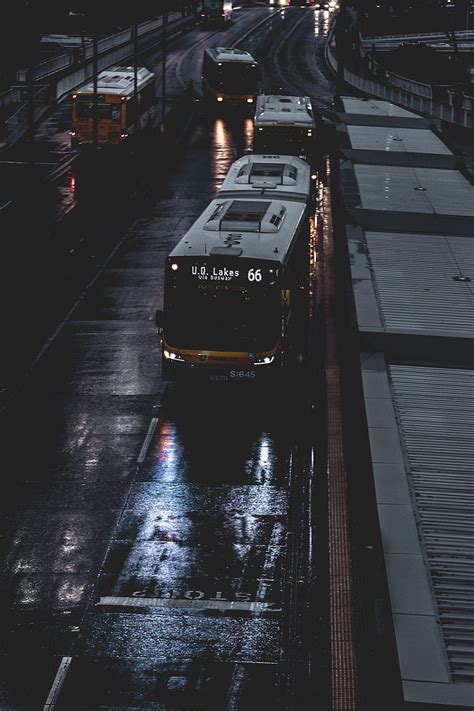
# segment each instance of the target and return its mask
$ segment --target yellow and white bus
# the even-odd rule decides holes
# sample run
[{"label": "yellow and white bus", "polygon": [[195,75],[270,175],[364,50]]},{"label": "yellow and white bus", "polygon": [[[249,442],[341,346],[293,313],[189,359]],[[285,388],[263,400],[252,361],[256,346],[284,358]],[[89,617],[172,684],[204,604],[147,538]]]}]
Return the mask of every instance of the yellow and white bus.
[{"label": "yellow and white bus", "polygon": [[271,95],[260,94],[257,98],[254,122],[254,151],[261,153],[272,153],[276,151],[297,155],[307,160],[311,160],[314,154],[315,147],[318,136],[311,101],[308,97]]},{"label": "yellow and white bus", "polygon": [[202,88],[204,99],[209,102],[223,105],[232,104],[254,105],[258,90],[260,78],[258,63],[250,53],[239,49],[231,48],[216,47],[206,49],[204,53],[203,62]]},{"label": "yellow and white bus", "polygon": [[[117,144],[122,142],[133,132],[136,120],[140,129],[152,124],[155,114],[155,75],[142,67],[138,68],[137,79],[137,101],[135,97],[134,68],[126,66],[115,66],[99,73],[97,87],[98,116],[97,121],[97,140],[100,145]],[[93,82],[75,91],[72,96],[72,121],[71,140],[72,148],[94,143],[93,126],[94,103]]]},{"label": "yellow and white bus", "polygon": [[310,168],[305,162],[294,156],[274,156],[246,155],[232,166],[217,198],[213,200],[168,256],[165,268],[164,310],[156,311],[156,323],[162,335],[162,374],[165,379],[174,380],[189,377],[200,377],[212,381],[240,381],[262,379],[281,371],[281,366],[288,363],[292,347],[292,336],[297,322],[301,325],[308,273],[308,206],[310,198]]}]

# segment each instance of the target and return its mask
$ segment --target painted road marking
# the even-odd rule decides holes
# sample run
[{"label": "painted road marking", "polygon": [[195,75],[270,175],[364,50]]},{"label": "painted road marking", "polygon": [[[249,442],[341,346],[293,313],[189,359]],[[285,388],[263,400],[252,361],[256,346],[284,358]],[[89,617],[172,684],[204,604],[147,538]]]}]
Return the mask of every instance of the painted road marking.
[{"label": "painted road marking", "polygon": [[146,457],[148,449],[155,432],[159,420],[160,419],[156,417],[151,420],[149,428],[141,449],[137,460],[138,464],[142,464]]},{"label": "painted road marking", "polygon": [[97,605],[108,606],[149,607],[186,608],[213,610],[240,611],[262,612],[266,611],[279,612],[281,608],[271,608],[274,603],[262,602],[226,601],[221,600],[189,599],[182,600],[176,599],[111,596],[101,597]]},{"label": "painted road marking", "polygon": [[28,166],[32,164],[39,166],[54,166],[58,164],[53,161],[33,161],[35,160],[27,161],[1,160],[0,160],[0,165],[7,165]]},{"label": "painted road marking", "polygon": [[58,669],[47,699],[42,711],[53,711],[58,701],[62,686],[69,669],[73,657],[63,657]]}]

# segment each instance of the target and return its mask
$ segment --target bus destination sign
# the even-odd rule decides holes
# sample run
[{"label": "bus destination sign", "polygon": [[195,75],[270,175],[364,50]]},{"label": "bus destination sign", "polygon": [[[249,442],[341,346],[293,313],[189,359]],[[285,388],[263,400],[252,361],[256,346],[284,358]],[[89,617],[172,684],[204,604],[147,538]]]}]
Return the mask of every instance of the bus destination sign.
[{"label": "bus destination sign", "polygon": [[277,277],[277,270],[266,266],[250,265],[243,267],[240,264],[238,269],[235,265],[231,267],[219,262],[218,264],[195,263],[190,265],[190,273],[192,277],[200,282],[215,283],[223,283],[236,282],[240,284],[249,284],[270,283]]}]

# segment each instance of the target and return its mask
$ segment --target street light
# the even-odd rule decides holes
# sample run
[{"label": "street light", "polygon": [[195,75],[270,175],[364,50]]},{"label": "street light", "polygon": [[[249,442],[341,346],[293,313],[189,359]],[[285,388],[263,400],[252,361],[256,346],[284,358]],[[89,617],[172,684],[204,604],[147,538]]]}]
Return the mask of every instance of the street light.
[{"label": "street light", "polygon": [[[85,37],[84,20],[81,24],[81,54],[82,52],[81,61],[84,62],[86,58],[85,53]],[[69,11],[67,16],[76,17],[80,17],[84,18],[85,14],[81,12]]]},{"label": "street light", "polygon": [[167,34],[168,6],[163,7],[162,24],[162,112],[161,129],[163,133],[165,130],[166,106],[166,70],[167,48],[166,46]]}]

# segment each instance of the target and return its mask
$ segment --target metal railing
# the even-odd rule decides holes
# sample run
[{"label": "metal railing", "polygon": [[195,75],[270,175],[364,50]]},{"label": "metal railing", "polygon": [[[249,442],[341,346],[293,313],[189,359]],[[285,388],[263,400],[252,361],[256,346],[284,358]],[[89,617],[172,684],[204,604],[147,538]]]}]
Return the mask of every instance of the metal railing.
[{"label": "metal railing", "polygon": [[[378,42],[382,43],[387,42],[415,42],[426,39],[438,40],[442,40],[446,39],[446,33],[437,32],[435,33],[405,34],[406,35],[393,35],[371,36],[364,37],[364,43],[369,43]],[[455,35],[457,39],[474,39],[474,30],[466,30],[462,31],[455,31]]]},{"label": "metal railing", "polygon": [[35,86],[32,101],[33,105],[30,107],[27,97],[28,88],[24,87],[19,88],[19,98],[25,103],[5,121],[5,136],[7,144],[11,145],[21,138],[27,131],[30,125],[31,116],[35,122],[45,113],[50,104],[50,88],[47,84],[40,86]]},{"label": "metal railing", "polygon": [[[58,73],[78,65],[77,58],[72,54],[63,54],[41,62],[33,68],[33,80],[38,81],[52,76],[53,74]],[[115,34],[105,37],[97,42],[97,46],[99,55],[107,53],[115,48],[123,45],[132,42],[132,27]],[[142,36],[154,31],[162,26],[162,16],[153,20],[146,21],[138,25],[138,37]],[[92,42],[86,42],[84,49],[84,62],[92,58],[93,51]],[[168,22],[171,23],[180,20],[183,14],[177,10],[168,14]],[[27,73],[27,69],[24,68],[17,71],[17,77],[18,81],[26,81]]]},{"label": "metal railing", "polygon": [[[474,98],[458,92],[447,90],[448,102],[442,102],[432,99],[432,85],[424,85],[404,77],[388,74],[384,80],[361,75],[350,69],[344,68],[344,81],[362,92],[391,102],[425,115],[469,128],[474,128]],[[337,72],[337,60],[334,49],[334,31],[331,30],[325,47],[326,61],[333,71]],[[428,87],[431,91],[429,95],[424,95],[422,87]],[[395,77],[395,84],[391,81]],[[401,85],[396,84],[399,79]]]},{"label": "metal railing", "polygon": [[409,92],[429,99],[433,98],[433,90],[431,84],[420,82],[408,77],[392,72],[382,65],[374,58],[369,55],[367,58],[369,70],[377,77],[374,77]]},{"label": "metal railing", "polygon": [[8,90],[0,93],[0,108],[5,108],[13,104],[17,103],[21,103],[22,97],[21,87],[15,86]]},{"label": "metal railing", "polygon": [[[130,57],[133,52],[133,41],[132,28],[108,38],[98,43],[98,59],[97,63],[99,71]],[[60,78],[56,84],[55,93],[57,101],[92,78],[93,74],[92,46],[88,58],[82,66]],[[139,27],[138,37],[143,39],[154,34],[156,30],[162,27],[162,18],[142,23]],[[180,21],[186,22],[181,13],[175,12],[168,15],[174,19],[169,23],[176,27],[180,27]],[[140,52],[145,48],[141,47]]]}]

